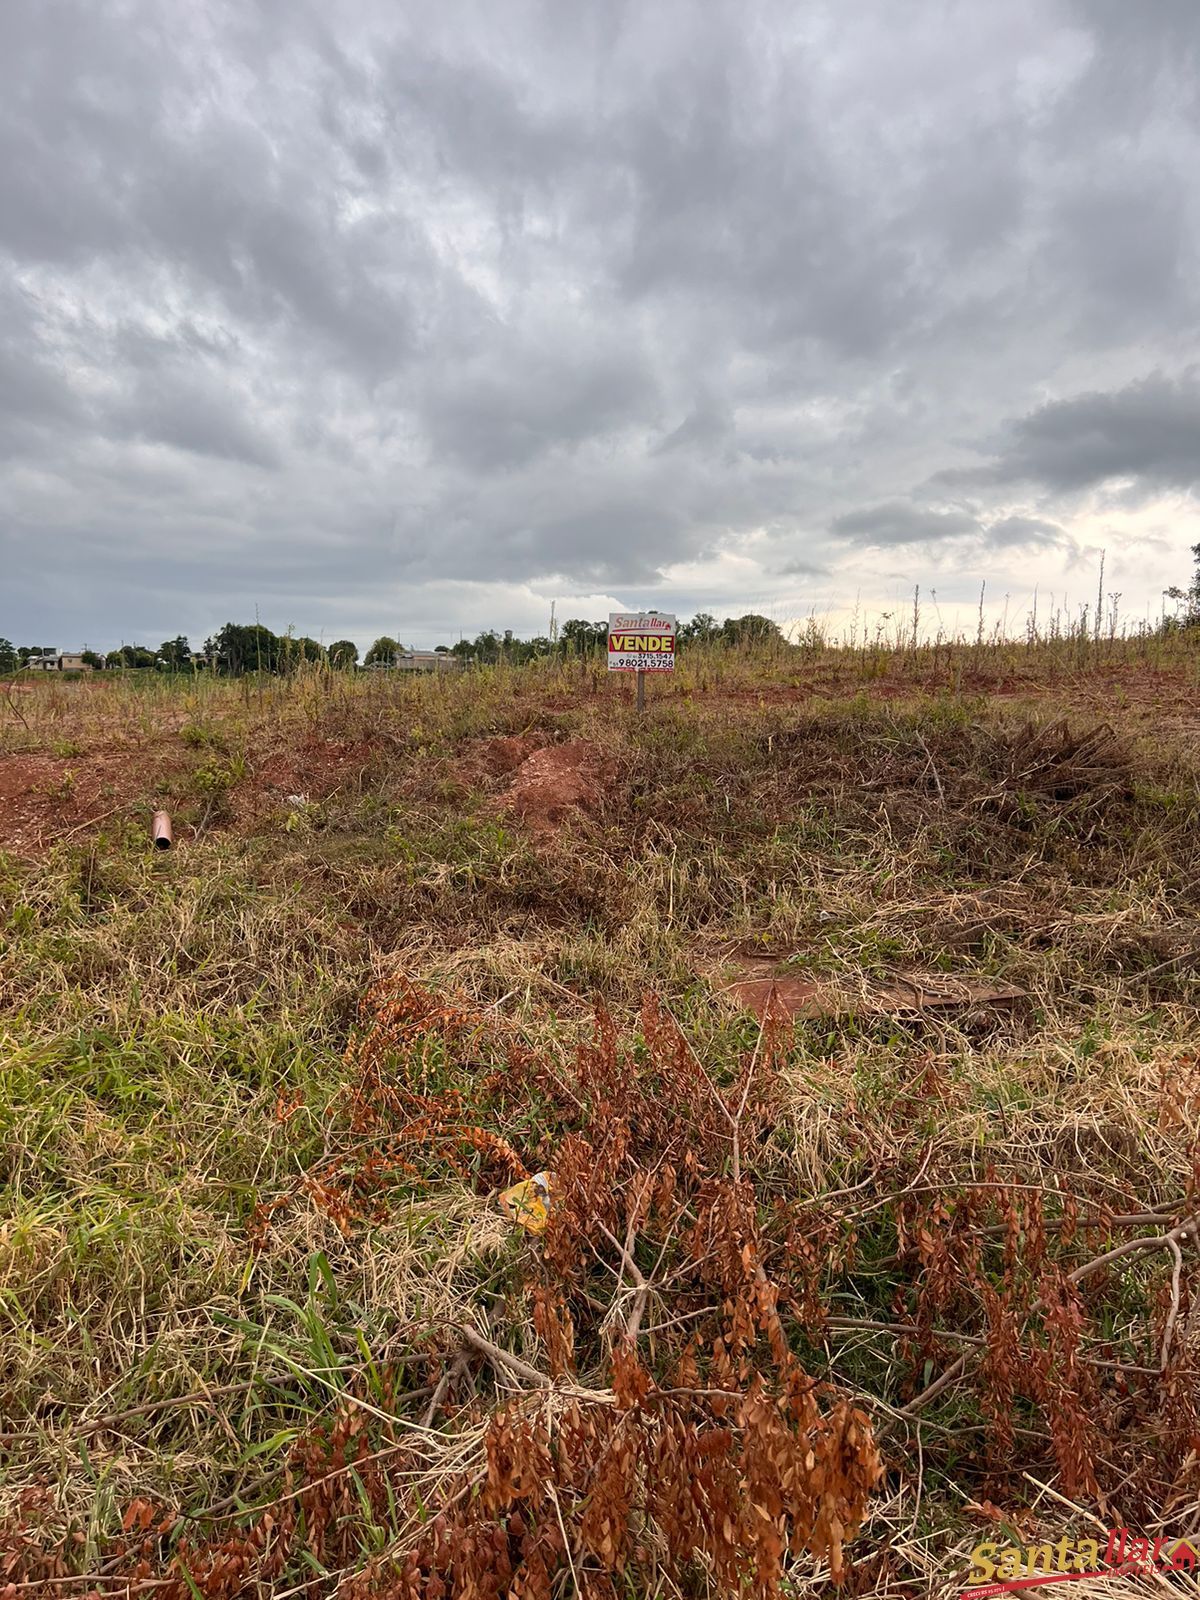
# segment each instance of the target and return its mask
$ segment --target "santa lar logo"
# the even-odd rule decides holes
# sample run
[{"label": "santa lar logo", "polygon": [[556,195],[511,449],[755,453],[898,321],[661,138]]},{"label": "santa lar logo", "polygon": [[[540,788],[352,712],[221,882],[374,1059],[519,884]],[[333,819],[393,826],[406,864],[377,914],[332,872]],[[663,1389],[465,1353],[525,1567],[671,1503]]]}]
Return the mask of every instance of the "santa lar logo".
[{"label": "santa lar logo", "polygon": [[1071,1540],[1065,1536],[1056,1543],[1025,1547],[984,1541],[971,1552],[970,1586],[962,1591],[960,1600],[982,1600],[988,1596],[1071,1581],[1100,1574],[1137,1576],[1171,1572],[1200,1573],[1200,1543],[1184,1538],[1146,1539],[1124,1528],[1109,1530],[1104,1546],[1094,1539]]}]

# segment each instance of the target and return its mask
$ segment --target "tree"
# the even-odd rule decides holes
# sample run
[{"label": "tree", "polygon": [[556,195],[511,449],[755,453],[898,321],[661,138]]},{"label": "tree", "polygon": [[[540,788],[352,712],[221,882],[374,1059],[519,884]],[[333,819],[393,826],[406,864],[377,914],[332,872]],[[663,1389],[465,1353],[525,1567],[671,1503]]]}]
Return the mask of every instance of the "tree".
[{"label": "tree", "polygon": [[84,665],[88,666],[96,670],[102,670],[105,664],[104,660],[99,653],[89,649],[86,649],[81,652],[81,659]]},{"label": "tree", "polygon": [[476,661],[486,664],[493,664],[499,661],[503,640],[494,630],[484,630],[477,635],[471,646],[471,655]]},{"label": "tree", "polygon": [[144,646],[133,644],[124,645],[109,653],[106,659],[110,666],[135,668],[139,669],[152,668],[158,665],[158,658],[155,652]]},{"label": "tree", "polygon": [[191,653],[188,639],[181,635],[160,645],[158,653],[159,662],[171,671],[184,670],[190,665]]},{"label": "tree", "polygon": [[11,673],[17,669],[19,662],[17,650],[10,641],[4,638],[0,638],[0,673]]},{"label": "tree", "polygon": [[560,640],[565,651],[570,654],[588,654],[607,647],[607,621],[589,622],[582,619],[570,619],[562,625],[560,632]]},{"label": "tree", "polygon": [[259,671],[274,673],[279,670],[281,657],[281,640],[262,624],[244,625],[226,623],[205,647],[215,656],[218,670],[224,675],[239,676],[246,672]]},{"label": "tree", "polygon": [[402,646],[394,639],[389,636],[380,636],[370,646],[364,658],[365,666],[379,665],[394,666],[398,655],[402,652]]},{"label": "tree", "polygon": [[757,643],[779,640],[782,636],[778,627],[773,621],[761,615],[750,613],[737,618],[727,618],[722,625],[721,634],[730,644]]},{"label": "tree", "polygon": [[720,627],[715,616],[709,613],[699,612],[688,622],[679,629],[680,642],[705,642],[716,638],[720,632]]},{"label": "tree", "polygon": [[329,659],[332,667],[342,669],[351,669],[357,666],[359,656],[359,652],[355,642],[348,640],[340,640],[333,643],[329,649]]},{"label": "tree", "polygon": [[322,649],[317,641],[307,636],[294,636],[290,632],[278,637],[278,658],[276,670],[283,672],[290,672],[303,662],[319,662],[322,658]]}]

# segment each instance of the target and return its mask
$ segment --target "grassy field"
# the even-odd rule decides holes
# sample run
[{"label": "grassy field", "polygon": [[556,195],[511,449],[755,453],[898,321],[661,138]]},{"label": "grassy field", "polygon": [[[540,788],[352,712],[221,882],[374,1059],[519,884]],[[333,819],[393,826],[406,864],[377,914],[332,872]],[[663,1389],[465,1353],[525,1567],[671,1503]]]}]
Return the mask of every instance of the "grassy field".
[{"label": "grassy field", "polygon": [[[801,1593],[957,1594],[978,1541],[1046,1543],[1124,1525],[1156,1537],[1200,1526],[1200,1326],[1195,1315],[1200,1043],[1200,642],[1183,633],[1156,639],[930,646],[691,652],[638,719],[630,689],[589,664],[481,671],[435,682],[311,672],[269,683],[134,678],[39,684],[0,700],[0,1182],[0,1592],[59,1593],[621,1596]],[[497,1191],[544,1169],[555,1175],[548,1230],[535,1236],[499,1209]],[[764,1020],[733,989],[749,972],[781,980]],[[151,852],[149,818],[171,811],[177,848]],[[789,983],[816,997],[794,1018],[777,1003]]]}]

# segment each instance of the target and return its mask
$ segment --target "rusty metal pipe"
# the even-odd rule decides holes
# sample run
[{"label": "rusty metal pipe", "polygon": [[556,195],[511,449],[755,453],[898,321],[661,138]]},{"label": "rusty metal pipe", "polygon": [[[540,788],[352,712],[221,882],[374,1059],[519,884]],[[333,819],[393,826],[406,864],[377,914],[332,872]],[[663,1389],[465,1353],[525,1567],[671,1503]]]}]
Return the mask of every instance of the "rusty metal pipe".
[{"label": "rusty metal pipe", "polygon": [[173,842],[173,836],[171,820],[169,814],[164,811],[159,811],[154,814],[152,828],[153,847],[157,850],[168,850],[172,848]]}]

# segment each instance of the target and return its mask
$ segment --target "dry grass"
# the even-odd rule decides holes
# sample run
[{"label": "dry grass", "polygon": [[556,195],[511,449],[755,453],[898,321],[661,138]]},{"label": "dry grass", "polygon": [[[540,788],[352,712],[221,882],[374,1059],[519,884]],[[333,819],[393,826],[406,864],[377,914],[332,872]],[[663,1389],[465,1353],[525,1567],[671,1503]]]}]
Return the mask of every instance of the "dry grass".
[{"label": "dry grass", "polygon": [[[814,1284],[827,1324],[787,1310],[789,1338],[807,1369],[868,1408],[888,1471],[854,1546],[861,1590],[955,1593],[989,1502],[1024,1531],[1051,1536],[1118,1516],[1175,1531],[1200,1522],[1195,1466],[1158,1372],[1165,1342],[1174,1385],[1195,1385],[1194,1241],[1136,1252],[1080,1281],[1084,1339],[1101,1433],[1093,1488],[1068,1491],[1047,1418],[1018,1394],[1000,1423],[994,1393],[969,1371],[906,1419],[897,1416],[989,1328],[977,1283],[1004,1288],[1006,1229],[1015,1228],[1017,1278],[1036,1213],[1012,1211],[1020,1196],[1043,1196],[1053,1271],[1071,1272],[1140,1231],[1110,1218],[1156,1214],[1159,1235],[1194,1209],[1200,853],[1195,641],[1176,638],[837,652],[819,644],[773,657],[697,652],[642,722],[591,667],[424,682],[306,676],[280,684],[38,684],[0,734],[10,758],[43,751],[82,773],[101,751],[127,751],[130,776],[109,817],[35,856],[0,859],[5,939],[0,975],[4,1211],[0,1226],[0,1512],[18,1581],[34,1585],[56,1572],[129,1573],[115,1553],[128,1507],[144,1501],[180,1519],[155,1542],[150,1575],[163,1573],[173,1541],[228,1534],[303,1481],[306,1440],[357,1414],[392,1474],[390,1504],[348,1491],[333,1508],[344,1553],[323,1578],[297,1555],[267,1585],[319,1594],[418,1538],[421,1514],[481,1470],[486,1411],[509,1388],[534,1393],[518,1369],[463,1350],[464,1326],[542,1375],[549,1361],[524,1295],[540,1251],[497,1214],[488,1158],[429,1141],[365,1187],[355,1215],[338,1210],[311,1177],[362,1159],[355,1066],[343,1055],[361,997],[381,974],[401,973],[475,1020],[462,1040],[414,1035],[385,1058],[396,1083],[434,1103],[450,1093],[534,1171],[591,1124],[570,1107],[598,996],[612,1015],[632,1077],[649,1070],[638,1014],[647,991],[661,997],[719,1095],[741,1083],[759,1029],[720,992],[730,952],[741,948],[846,984],[915,968],[1022,985],[1031,998],[1014,1012],[799,1023],[776,1043],[775,1108],[760,1140],[741,1154],[769,1251],[778,1206],[802,1204],[820,1248]],[[511,820],[481,742],[497,735],[589,740],[618,765],[598,814],[538,833]],[[581,1393],[610,1394],[611,1328],[626,1321],[637,1286],[597,1233],[601,1255],[574,1287]],[[705,1314],[673,1242],[650,1248],[634,1250],[651,1285],[644,1326]],[[177,818],[177,851],[148,854],[144,820],[164,796]],[[658,1593],[717,1593],[711,1570],[675,1571],[660,1550]],[[482,1087],[517,1051],[541,1076],[499,1101]],[[1044,1337],[1033,1278],[1020,1292],[1027,1349]],[[794,1564],[792,1586],[822,1587],[827,1568],[809,1556]],[[658,1377],[676,1346],[666,1334],[643,1354]],[[982,1240],[977,1278],[966,1274],[959,1236]],[[1076,1203],[1088,1230],[1059,1228]]]}]

